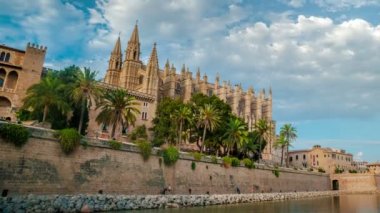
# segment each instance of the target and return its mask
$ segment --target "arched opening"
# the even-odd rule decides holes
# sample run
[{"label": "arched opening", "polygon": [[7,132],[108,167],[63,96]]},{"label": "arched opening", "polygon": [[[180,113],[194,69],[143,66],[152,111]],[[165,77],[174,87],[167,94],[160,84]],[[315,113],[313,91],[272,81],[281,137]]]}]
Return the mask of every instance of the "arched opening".
[{"label": "arched opening", "polygon": [[5,56],[5,62],[9,62],[10,58],[10,53],[7,53]]},{"label": "arched opening", "polygon": [[143,81],[144,77],[145,76],[141,75],[139,77],[139,84],[143,84]]},{"label": "arched opening", "polygon": [[11,71],[8,75],[6,81],[6,87],[10,89],[15,89],[17,84],[18,77],[18,73],[15,71]]},{"label": "arched opening", "polygon": [[5,82],[6,72],[4,69],[0,69],[0,88],[2,88],[3,87]]},{"label": "arched opening", "polygon": [[137,53],[135,50],[133,53],[133,59],[136,60],[138,59],[136,57]]},{"label": "arched opening", "polygon": [[9,114],[11,111],[11,103],[9,99],[5,97],[1,96],[0,97],[0,115],[4,116],[9,115]]},{"label": "arched opening", "polygon": [[5,57],[5,52],[1,52],[0,57],[0,61],[4,61]]},{"label": "arched opening", "polygon": [[332,186],[333,190],[339,190],[339,181],[337,180],[333,180],[332,182]]}]

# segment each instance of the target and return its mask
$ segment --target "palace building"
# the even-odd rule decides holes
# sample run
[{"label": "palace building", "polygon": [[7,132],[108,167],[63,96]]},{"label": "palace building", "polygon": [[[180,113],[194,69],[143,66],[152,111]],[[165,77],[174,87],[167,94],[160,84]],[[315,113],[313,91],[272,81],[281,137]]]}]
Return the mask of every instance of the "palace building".
[{"label": "palace building", "polygon": [[34,84],[38,83],[40,81],[43,70],[43,66],[47,49],[46,47],[28,43],[26,49],[24,50],[17,49],[3,45],[0,45],[0,119],[5,120],[16,121],[16,112],[22,105],[22,99],[25,97],[27,89]]},{"label": "palace building", "polygon": [[[110,55],[108,67],[104,80],[101,85],[106,88],[121,88],[127,90],[129,94],[135,97],[140,104],[139,110],[141,114],[137,116],[136,125],[146,125],[148,128],[152,126],[152,121],[154,118],[157,104],[163,97],[180,98],[185,102],[189,101],[192,95],[196,93],[202,93],[209,96],[215,95],[230,105],[234,114],[244,119],[250,130],[253,128],[254,123],[260,119],[265,119],[270,122],[272,129],[270,138],[270,142],[264,151],[263,158],[271,160],[274,151],[273,144],[275,136],[275,123],[272,118],[272,93],[271,89],[266,93],[264,89],[258,92],[254,91],[253,87],[249,87],[248,91],[243,90],[240,84],[232,86],[229,82],[221,80],[218,74],[213,82],[209,81],[208,77],[205,72],[201,78],[201,72],[198,67],[195,76],[184,64],[178,73],[176,67],[167,60],[163,68],[160,68],[158,57],[158,51],[155,43],[154,43],[148,63],[144,64],[141,60],[141,54],[138,25],[136,24],[123,55],[120,37],[118,38]],[[98,113],[94,106],[90,111],[90,118],[88,130],[88,135],[94,137],[107,137],[104,126],[96,124],[95,118]],[[115,137],[122,140],[123,137],[121,128],[120,127]]]}]

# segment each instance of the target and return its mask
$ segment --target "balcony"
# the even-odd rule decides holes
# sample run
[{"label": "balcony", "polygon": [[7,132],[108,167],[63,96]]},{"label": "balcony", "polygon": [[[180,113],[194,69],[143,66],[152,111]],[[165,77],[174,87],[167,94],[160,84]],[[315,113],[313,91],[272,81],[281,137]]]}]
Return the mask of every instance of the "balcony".
[{"label": "balcony", "polygon": [[6,87],[1,87],[0,90],[0,92],[6,92],[11,93],[15,93],[15,89],[5,88]]}]

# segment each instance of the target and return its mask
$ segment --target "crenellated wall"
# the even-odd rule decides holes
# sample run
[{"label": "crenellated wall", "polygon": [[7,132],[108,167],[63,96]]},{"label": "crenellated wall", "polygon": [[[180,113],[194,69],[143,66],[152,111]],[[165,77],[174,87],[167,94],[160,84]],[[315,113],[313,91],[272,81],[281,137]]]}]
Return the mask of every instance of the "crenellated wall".
[{"label": "crenellated wall", "polygon": [[39,131],[39,138],[33,137],[21,148],[15,148],[13,144],[6,143],[0,139],[0,190],[8,189],[10,194],[25,194],[29,193],[40,194],[56,194],[98,193],[99,189],[106,193],[131,194],[159,194],[162,189],[170,185],[175,194],[188,194],[190,188],[193,194],[204,194],[208,192],[214,194],[236,193],[237,186],[242,193],[263,192],[330,190],[330,180],[328,175],[298,171],[291,169],[285,171],[281,169],[279,178],[274,176],[271,169],[267,168],[257,169],[249,169],[242,167],[232,167],[227,169],[218,164],[202,162],[196,162],[196,168],[193,172],[191,168],[192,157],[183,155],[181,159],[172,167],[165,167],[160,157],[153,155],[147,162],[143,161],[135,146],[124,145],[123,152],[107,148],[106,142],[90,142],[88,148],[80,147],[73,153],[66,156],[61,150],[58,141],[49,138],[45,131]]}]

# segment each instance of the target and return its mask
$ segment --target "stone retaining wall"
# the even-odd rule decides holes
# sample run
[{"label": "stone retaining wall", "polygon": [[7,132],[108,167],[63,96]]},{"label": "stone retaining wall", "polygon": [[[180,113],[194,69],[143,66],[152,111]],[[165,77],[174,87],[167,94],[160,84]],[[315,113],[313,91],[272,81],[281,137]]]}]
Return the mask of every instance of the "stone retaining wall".
[{"label": "stone retaining wall", "polygon": [[210,157],[203,157],[201,161],[196,161],[195,171],[191,167],[193,159],[192,154],[181,153],[180,159],[171,167],[165,166],[161,157],[157,155],[158,149],[154,149],[148,161],[143,160],[137,147],[132,144],[123,144],[122,150],[111,150],[107,141],[93,140],[88,140],[88,147],[80,146],[72,153],[68,155],[63,153],[57,140],[51,137],[55,132],[37,128],[28,128],[33,135],[22,148],[17,148],[12,144],[6,143],[0,139],[0,193],[7,192],[8,196],[22,194],[81,194],[85,193],[96,194],[102,190],[104,194],[149,195],[159,194],[166,187],[171,186],[173,194],[189,194],[190,189],[193,194],[233,194],[239,191],[243,193],[272,192],[317,191],[323,191],[330,190],[330,180],[327,174],[290,169],[280,168],[279,178],[272,173],[273,167],[258,164],[256,169],[248,169],[243,166],[238,167],[224,168],[219,160],[218,164],[211,163]]},{"label": "stone retaining wall", "polygon": [[293,199],[301,199],[325,196],[337,196],[339,192],[333,191],[324,191],[322,192],[301,192],[279,193],[266,193],[244,194],[210,195],[158,195],[136,196],[112,195],[55,195],[45,196],[39,195],[17,196],[4,198],[0,198],[0,208],[5,212],[22,212],[26,210],[30,212],[68,212],[91,211],[112,211],[125,210],[144,209],[167,208],[192,207],[197,206],[219,205],[245,203],[250,203],[262,201],[273,201]]}]

